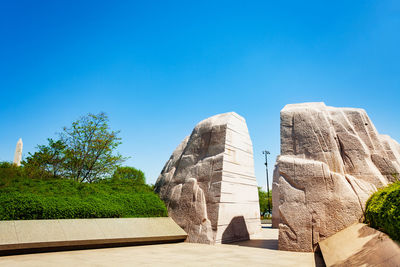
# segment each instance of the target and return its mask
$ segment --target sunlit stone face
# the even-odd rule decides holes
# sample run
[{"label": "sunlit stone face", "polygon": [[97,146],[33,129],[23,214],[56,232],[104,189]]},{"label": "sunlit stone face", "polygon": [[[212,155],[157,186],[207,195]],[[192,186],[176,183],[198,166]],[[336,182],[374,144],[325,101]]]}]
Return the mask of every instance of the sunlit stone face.
[{"label": "sunlit stone face", "polygon": [[254,173],[253,152],[252,146],[245,120],[236,113],[231,112],[214,116],[200,122],[194,129],[191,135],[183,140],[173,153],[161,173],[156,183],[155,188],[167,205],[169,214],[188,234],[188,241],[202,243],[222,243],[248,239],[259,228],[260,220],[257,185]]},{"label": "sunlit stone face", "polygon": [[281,112],[281,155],[277,158],[273,184],[273,227],[279,227],[279,248],[284,250],[303,251],[313,251],[319,241],[324,239],[352,224],[362,220],[365,204],[368,198],[376,189],[394,181],[400,170],[400,145],[388,136],[380,135],[377,131],[364,110],[352,108],[339,108],[329,107],[322,103],[288,104]]}]

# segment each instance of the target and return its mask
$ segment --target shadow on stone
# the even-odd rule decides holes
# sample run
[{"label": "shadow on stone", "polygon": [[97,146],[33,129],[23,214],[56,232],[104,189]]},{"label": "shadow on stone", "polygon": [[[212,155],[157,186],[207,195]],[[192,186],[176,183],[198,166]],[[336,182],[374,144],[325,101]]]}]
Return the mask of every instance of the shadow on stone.
[{"label": "shadow on stone", "polygon": [[235,242],[240,241],[249,240],[250,238],[249,234],[244,217],[242,216],[237,216],[233,218],[232,219],[228,226],[223,233],[221,243],[223,244]]},{"label": "shadow on stone", "polygon": [[322,255],[320,251],[314,253],[315,266],[318,267],[325,267],[326,265]]}]

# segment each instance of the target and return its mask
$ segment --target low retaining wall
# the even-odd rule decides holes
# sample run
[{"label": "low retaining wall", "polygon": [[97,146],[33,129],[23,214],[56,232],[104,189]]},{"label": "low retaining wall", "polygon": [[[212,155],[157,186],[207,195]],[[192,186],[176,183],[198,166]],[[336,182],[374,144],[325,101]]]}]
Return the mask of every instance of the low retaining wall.
[{"label": "low retaining wall", "polygon": [[261,224],[272,224],[272,220],[270,219],[261,219]]},{"label": "low retaining wall", "polygon": [[178,242],[185,240],[187,236],[186,232],[179,227],[170,217],[159,217],[157,218],[115,218],[93,219],[70,219],[48,220],[29,220],[7,221],[0,221],[0,255],[6,255],[18,253],[74,249],[128,245],[151,243]]}]

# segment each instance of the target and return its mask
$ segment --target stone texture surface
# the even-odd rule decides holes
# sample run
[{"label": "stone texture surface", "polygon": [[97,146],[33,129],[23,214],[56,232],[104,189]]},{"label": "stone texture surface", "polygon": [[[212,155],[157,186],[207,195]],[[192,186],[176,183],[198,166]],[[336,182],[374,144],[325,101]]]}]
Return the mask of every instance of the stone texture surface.
[{"label": "stone texture surface", "polygon": [[274,172],[273,187],[273,227],[279,227],[279,248],[284,250],[301,251],[315,251],[318,242],[354,223],[362,220],[366,200],[376,189],[394,181],[400,172],[400,145],[388,136],[379,134],[364,110],[352,108],[339,108],[329,107],[322,103],[287,104],[281,112],[281,154],[277,160]]},{"label": "stone texture surface", "polygon": [[393,241],[389,236],[362,223],[358,223],[350,226],[319,243],[326,266],[388,266],[400,266],[400,246]]},{"label": "stone texture surface", "polygon": [[8,251],[12,250],[40,248],[69,247],[95,244],[100,245],[122,243],[156,242],[169,241],[182,241],[186,239],[187,234],[169,217],[162,217],[158,218],[122,218],[88,219],[70,219],[48,220],[29,220],[7,221],[0,221],[0,256]]},{"label": "stone texture surface", "polygon": [[254,240],[225,244],[210,245],[186,242],[140,246],[119,247],[96,249],[91,249],[68,251],[45,253],[37,253],[24,255],[0,256],[0,266],[13,267],[26,267],[33,266],[37,267],[86,266],[91,266],[96,267],[103,266],[107,267],[112,266],[125,266],[129,267],[136,266],[146,266],[150,267],[155,266],[187,266],[191,267],[196,266],[202,267],[207,266],[267,266],[271,265],[275,267],[310,266],[325,266],[316,253],[292,252],[277,250],[278,234],[277,229],[263,228],[254,238]]},{"label": "stone texture surface", "polygon": [[155,185],[155,190],[167,205],[169,214],[188,234],[188,241],[199,243],[222,243],[248,239],[250,235],[258,230],[260,222],[257,185],[254,173],[253,153],[252,144],[245,120],[236,113],[232,112],[214,116],[202,121],[195,127],[190,136],[184,139],[174,152],[165,165]]}]

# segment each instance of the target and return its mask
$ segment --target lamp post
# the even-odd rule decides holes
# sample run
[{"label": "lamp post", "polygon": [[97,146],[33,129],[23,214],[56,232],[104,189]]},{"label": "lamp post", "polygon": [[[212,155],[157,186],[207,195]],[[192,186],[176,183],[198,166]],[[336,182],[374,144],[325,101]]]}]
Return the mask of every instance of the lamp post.
[{"label": "lamp post", "polygon": [[265,156],[265,160],[266,172],[267,188],[267,199],[268,213],[271,214],[271,211],[269,199],[269,192],[270,192],[269,188],[269,184],[268,169],[268,154],[270,154],[270,152],[266,150],[265,150],[262,152]]}]

